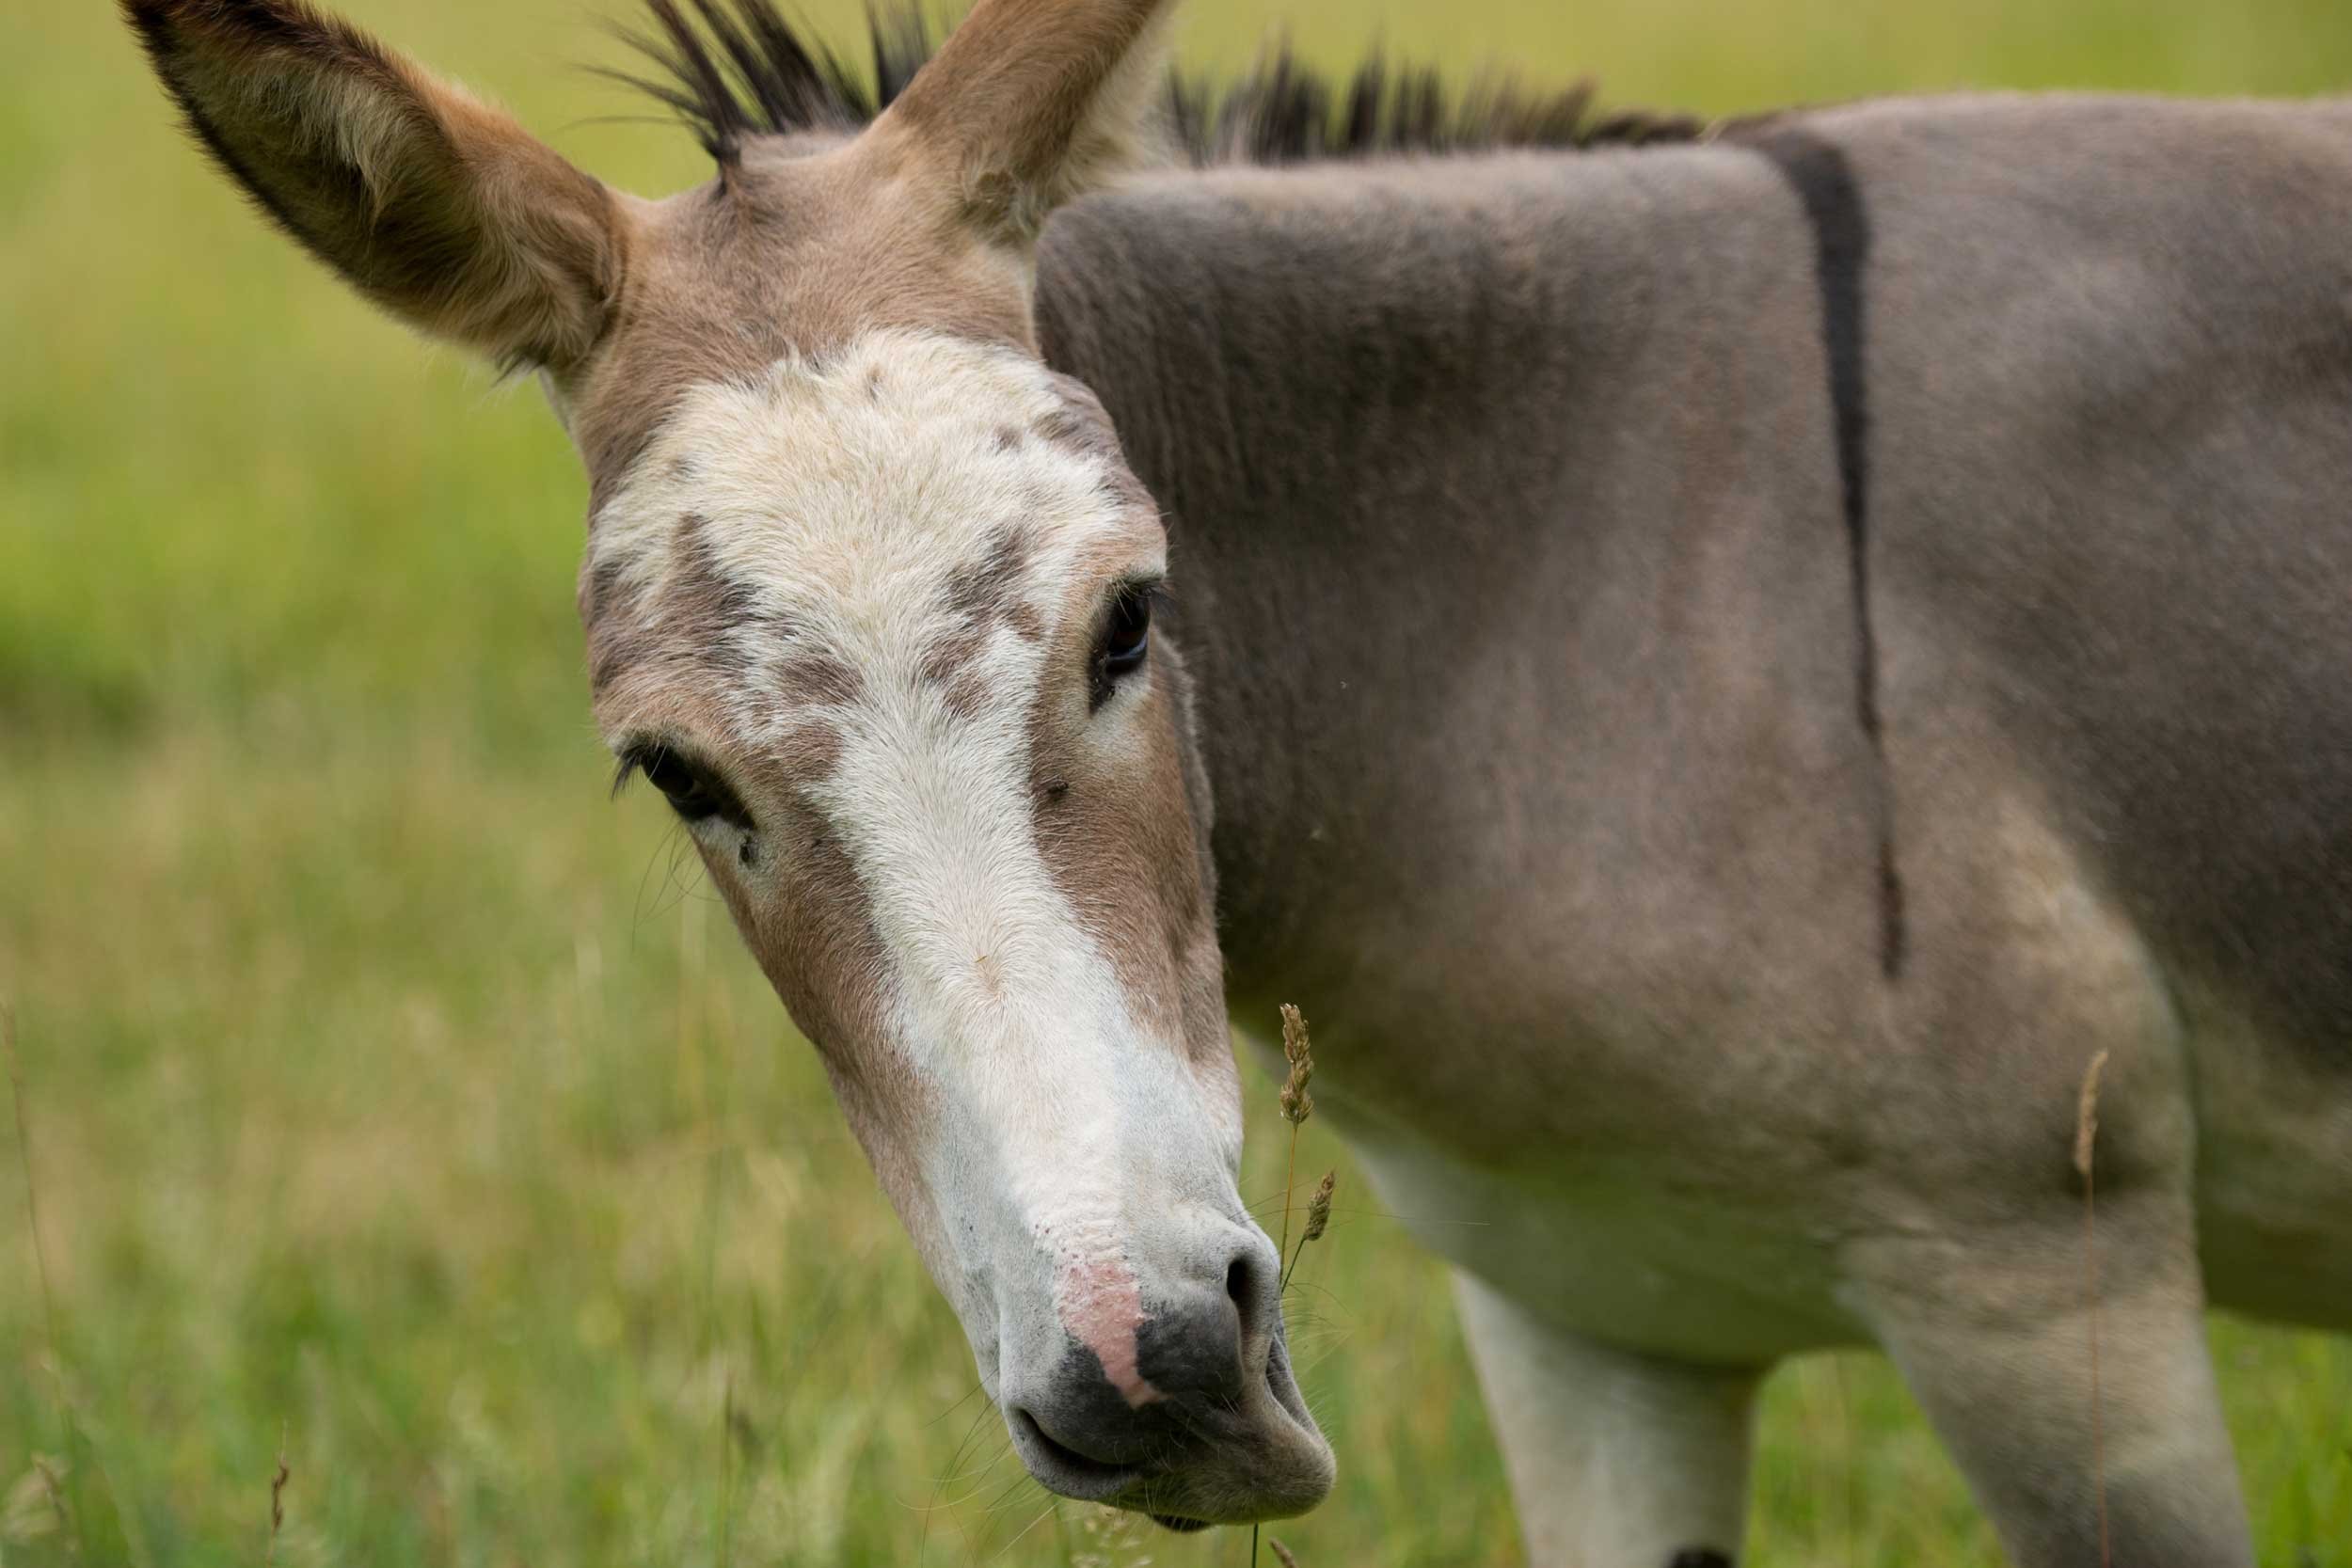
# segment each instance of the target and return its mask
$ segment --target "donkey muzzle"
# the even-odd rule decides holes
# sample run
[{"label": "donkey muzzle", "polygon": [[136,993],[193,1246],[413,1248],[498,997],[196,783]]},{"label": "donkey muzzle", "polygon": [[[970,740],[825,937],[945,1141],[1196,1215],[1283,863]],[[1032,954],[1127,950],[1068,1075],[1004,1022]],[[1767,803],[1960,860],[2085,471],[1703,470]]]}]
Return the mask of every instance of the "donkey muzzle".
[{"label": "donkey muzzle", "polygon": [[1196,1259],[1180,1279],[1145,1282],[1135,1291],[1135,1314],[1104,1309],[1104,1291],[1080,1292],[1076,1311],[1064,1300],[1062,1352],[1041,1377],[1009,1380],[1002,1402],[1017,1449],[1033,1477],[1064,1496],[1144,1509],[1163,1524],[1178,1529],[1298,1513],[1321,1499],[1331,1482],[1331,1457],[1297,1390],[1284,1346],[1277,1255],[1261,1231],[1251,1227],[1229,1229],[1222,1251]]}]

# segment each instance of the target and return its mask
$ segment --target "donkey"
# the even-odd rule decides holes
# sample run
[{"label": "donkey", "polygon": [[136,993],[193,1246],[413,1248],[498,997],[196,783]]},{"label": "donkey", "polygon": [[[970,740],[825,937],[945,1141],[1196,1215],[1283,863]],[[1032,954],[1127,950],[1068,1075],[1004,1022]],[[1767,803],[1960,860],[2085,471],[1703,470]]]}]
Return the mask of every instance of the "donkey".
[{"label": "donkey", "polygon": [[[654,7],[661,93],[701,128],[716,180],[659,202],[608,189],[486,106],[296,0],[123,0],[157,71],[212,156],[279,226],[397,316],[539,375],[592,480],[580,609],[599,725],[682,818],[964,1332],[1025,1465],[1049,1488],[1195,1528],[1307,1510],[1334,1471],[1284,1354],[1274,1252],[1235,1195],[1240,1092],[1227,1024],[1302,1001],[1327,1047],[1326,1103],[1386,1200],[1448,1259],[1534,1561],[1607,1568],[1728,1563],[1740,1543],[1752,1402],[1762,1371],[1793,1352],[1874,1341],[1898,1364],[2021,1564],[2228,1568],[2252,1556],[2201,1327],[2207,1303],[2336,1328],[2352,1321],[2352,106],[1981,97],[1863,103],[1715,127],[1625,122],[1605,151],[1502,146],[1597,139],[1581,98],[1496,93],[1455,115],[1420,82],[1331,94],[1283,73],[1226,103],[1162,89],[1163,0],[982,0],[934,53],[885,36],[874,89],[800,42],[762,0]],[[2077,1093],[2098,1059],[2096,1296],[2085,1281]]]}]

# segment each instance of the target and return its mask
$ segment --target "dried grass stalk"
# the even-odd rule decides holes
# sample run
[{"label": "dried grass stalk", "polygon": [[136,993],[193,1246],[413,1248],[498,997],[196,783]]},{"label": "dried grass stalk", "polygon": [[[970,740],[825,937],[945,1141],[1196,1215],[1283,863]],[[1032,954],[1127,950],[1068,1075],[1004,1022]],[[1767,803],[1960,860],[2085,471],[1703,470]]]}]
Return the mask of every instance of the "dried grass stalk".
[{"label": "dried grass stalk", "polygon": [[270,1568],[275,1561],[276,1551],[284,1519],[283,1493],[292,1476],[286,1450],[286,1433],[281,1425],[281,1441],[270,1487],[270,1528],[263,1568]]},{"label": "dried grass stalk", "polygon": [[2105,1470],[2100,1355],[2100,1312],[2095,1235],[2094,1154],[2098,1124],[2097,1110],[2102,1075],[2110,1054],[2102,1048],[2090,1061],[2080,1086],[2073,1162],[2084,1183],[2084,1262],[2086,1305],[2089,1323],[2092,1461],[2102,1568],[2111,1568],[2110,1538]]}]

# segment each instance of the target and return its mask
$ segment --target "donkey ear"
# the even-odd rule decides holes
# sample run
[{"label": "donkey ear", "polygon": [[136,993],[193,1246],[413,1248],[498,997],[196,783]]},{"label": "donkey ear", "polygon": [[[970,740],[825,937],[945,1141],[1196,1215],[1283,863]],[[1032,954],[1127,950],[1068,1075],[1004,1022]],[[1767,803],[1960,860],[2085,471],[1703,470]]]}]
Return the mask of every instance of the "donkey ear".
[{"label": "donkey ear", "polygon": [[1152,120],[1164,85],[1166,17],[1175,8],[1170,0],[981,0],[877,123],[911,131],[930,156],[947,159],[968,216],[1000,238],[1023,246],[1032,244],[1054,208],[1122,171],[1151,160]]},{"label": "donkey ear", "polygon": [[612,194],[499,113],[380,46],[366,35],[295,0],[121,0],[155,68],[215,161],[275,222],[363,292],[411,324],[515,363],[560,367],[577,360],[598,338],[620,275],[620,245]]}]

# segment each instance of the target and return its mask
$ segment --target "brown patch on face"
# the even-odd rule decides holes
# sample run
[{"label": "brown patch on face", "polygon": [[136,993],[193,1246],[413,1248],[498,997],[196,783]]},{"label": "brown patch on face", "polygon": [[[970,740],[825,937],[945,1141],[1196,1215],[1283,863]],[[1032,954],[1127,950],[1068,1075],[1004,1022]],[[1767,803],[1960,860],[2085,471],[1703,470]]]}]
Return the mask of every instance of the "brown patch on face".
[{"label": "brown patch on face", "polygon": [[626,581],[627,563],[615,558],[595,562],[583,575],[579,595],[580,612],[588,633],[588,658],[592,691],[599,695],[631,671],[669,671],[694,676],[739,676],[747,671],[747,656],[732,634],[748,626],[764,624],[781,634],[788,629],[781,617],[763,604],[755,589],[728,574],[710,543],[704,518],[691,512],[681,515],[673,529],[671,567],[655,594]]},{"label": "brown patch on face", "polygon": [[1230,1059],[1205,844],[1206,803],[1188,784],[1181,722],[1187,722],[1182,664],[1162,638],[1137,678],[1149,682],[1114,697],[1120,711],[1089,712],[1087,676],[1103,594],[1125,562],[1126,552],[1114,545],[1083,568],[1046,665],[1051,673],[1036,697],[1029,718],[1030,769],[1040,853],[1053,879],[1110,963],[1141,1024],[1162,1037],[1180,1040],[1198,1067]]},{"label": "brown patch on face", "polygon": [[[979,563],[955,576],[948,583],[943,601],[945,610],[960,623],[956,630],[933,641],[926,650],[918,671],[928,682],[958,682],[997,626],[1007,626],[1026,641],[1042,636],[1043,617],[1021,596],[1035,543],[1033,533],[1023,525],[1001,525],[989,534]],[[970,690],[950,690],[949,706],[961,716],[969,717],[961,705],[976,703],[979,696]]]},{"label": "brown patch on face", "polygon": [[[904,1222],[919,1235],[937,1223],[914,1157],[931,1112],[929,1093],[888,1033],[888,964],[864,887],[847,852],[816,814],[781,790],[762,799],[768,814],[760,834],[774,847],[745,868],[721,853],[705,860],[749,946],[799,1030],[815,1045],[848,1120]],[[796,777],[818,753],[839,742],[819,725],[823,736],[797,732],[777,765]]]},{"label": "brown patch on face", "polygon": [[838,763],[844,746],[840,734],[833,725],[809,720],[794,726],[779,746],[774,763],[781,783],[797,792],[803,791],[828,778]]},{"label": "brown patch on face", "polygon": [[652,650],[640,616],[639,594],[623,580],[623,562],[614,559],[594,563],[583,572],[578,594],[580,613],[588,632],[587,656],[592,693],[600,692],[625,669],[642,662]]},{"label": "brown patch on face", "polygon": [[1039,439],[1087,457],[1102,467],[1104,491],[1121,508],[1157,512],[1155,503],[1128,465],[1109,416],[1089,388],[1075,378],[1057,372],[1051,377],[1062,404],[1032,425],[1032,434]]},{"label": "brown patch on face", "polygon": [[920,1236],[937,1221],[914,1158],[932,1111],[927,1091],[889,1033],[889,965],[855,864],[804,793],[836,767],[844,741],[834,725],[814,719],[796,722],[779,740],[754,750],[732,738],[725,706],[707,683],[681,681],[640,669],[624,677],[601,703],[623,707],[631,724],[676,736],[720,765],[750,808],[755,828],[749,835],[697,837],[707,867],[746,943],[801,1032],[814,1044],[852,1129],[901,1217]]},{"label": "brown patch on face", "polygon": [[857,669],[839,658],[824,653],[801,653],[778,662],[773,675],[778,693],[787,702],[798,705],[831,706],[844,705],[855,701],[863,688],[863,678]]},{"label": "brown patch on face", "polygon": [[1190,825],[1201,918],[1188,927],[1177,956],[1180,974],[1184,1042],[1197,1069],[1232,1085],[1235,1068],[1229,1037],[1225,980],[1220,942],[1215,917],[1217,889],[1212,841],[1214,806],[1205,762],[1200,752],[1190,675],[1173,641],[1163,637],[1151,654],[1158,665],[1154,677],[1164,680],[1170,711],[1170,732],[1177,751],[1182,790]]},{"label": "brown patch on face", "polygon": [[949,584],[945,601],[949,611],[985,627],[1003,616],[1019,601],[1019,589],[1035,543],[1028,530],[1019,525],[1000,525],[990,533],[982,559],[977,566],[957,575]]},{"label": "brown patch on face", "polygon": [[663,596],[664,619],[688,639],[708,644],[715,643],[739,627],[766,617],[755,586],[728,574],[708,536],[705,518],[691,511],[680,515],[674,531],[672,570]]},{"label": "brown patch on face", "polygon": [[929,644],[917,670],[921,678],[929,683],[937,684],[951,680],[978,655],[985,644],[989,629],[983,626],[967,626]]},{"label": "brown patch on face", "polygon": [[991,690],[977,671],[966,670],[947,687],[942,700],[951,715],[960,720],[968,721],[977,717],[985,708]]},{"label": "brown patch on face", "polygon": [[1032,427],[1032,435],[1050,445],[1066,447],[1090,456],[1103,456],[1102,446],[1094,423],[1084,417],[1078,408],[1066,405],[1042,417]]}]

